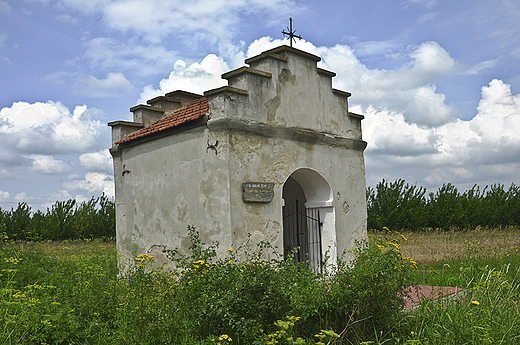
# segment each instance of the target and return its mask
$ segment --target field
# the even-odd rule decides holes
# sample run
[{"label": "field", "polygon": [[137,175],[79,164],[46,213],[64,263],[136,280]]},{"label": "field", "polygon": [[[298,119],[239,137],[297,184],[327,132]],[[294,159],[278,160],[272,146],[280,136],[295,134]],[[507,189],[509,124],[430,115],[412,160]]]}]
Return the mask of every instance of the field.
[{"label": "field", "polygon": [[[324,275],[318,279],[304,270],[284,266],[283,260],[263,260],[256,250],[251,250],[247,260],[240,263],[235,255],[237,249],[228,251],[229,257],[219,262],[212,261],[212,249],[197,242],[197,233],[192,233],[196,256],[179,259],[179,266],[184,265],[184,273],[168,274],[149,270],[153,259],[146,255],[136,258],[136,269],[126,277],[118,277],[117,256],[114,241],[69,241],[33,243],[5,241],[0,248],[0,344],[231,344],[511,344],[520,342],[520,251],[520,228],[490,230],[413,232],[373,234],[354,251],[357,262],[353,267],[344,266],[336,276]],[[425,284],[463,287],[467,293],[462,299],[436,304],[426,301],[422,307],[410,312],[399,311],[392,296],[406,284]]]},{"label": "field", "polygon": [[402,244],[401,249],[404,256],[412,257],[419,265],[432,265],[448,261],[454,258],[461,258],[469,256],[467,255],[485,257],[507,255],[510,249],[520,247],[520,229],[514,228],[506,229],[481,229],[466,231],[441,231],[419,232],[403,232],[408,240]]}]

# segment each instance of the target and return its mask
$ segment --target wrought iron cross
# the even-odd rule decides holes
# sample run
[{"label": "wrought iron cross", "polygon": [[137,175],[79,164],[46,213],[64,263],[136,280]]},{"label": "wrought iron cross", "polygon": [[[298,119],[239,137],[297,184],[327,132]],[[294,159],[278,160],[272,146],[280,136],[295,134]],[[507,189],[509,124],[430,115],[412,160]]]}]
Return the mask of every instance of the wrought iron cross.
[{"label": "wrought iron cross", "polygon": [[282,31],[282,34],[285,35],[289,36],[290,40],[290,47],[292,47],[292,41],[294,40],[296,42],[295,38],[298,38],[300,40],[302,39],[301,35],[297,35],[295,34],[296,30],[293,31],[292,24],[293,19],[292,18],[288,18],[290,19],[290,26],[291,27],[287,28],[288,32],[284,31]]}]

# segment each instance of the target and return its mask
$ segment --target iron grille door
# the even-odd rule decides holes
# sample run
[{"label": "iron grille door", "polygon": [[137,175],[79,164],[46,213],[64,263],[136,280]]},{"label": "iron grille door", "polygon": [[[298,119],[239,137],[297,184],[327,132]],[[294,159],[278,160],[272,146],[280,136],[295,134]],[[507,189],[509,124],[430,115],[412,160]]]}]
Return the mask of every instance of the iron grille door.
[{"label": "iron grille door", "polygon": [[284,250],[286,257],[291,254],[294,249],[299,248],[294,254],[293,260],[296,262],[307,262],[309,268],[316,272],[321,272],[322,256],[321,233],[323,224],[320,220],[319,210],[313,209],[308,209],[303,205],[299,205],[298,200],[293,205],[284,206],[283,211]]}]

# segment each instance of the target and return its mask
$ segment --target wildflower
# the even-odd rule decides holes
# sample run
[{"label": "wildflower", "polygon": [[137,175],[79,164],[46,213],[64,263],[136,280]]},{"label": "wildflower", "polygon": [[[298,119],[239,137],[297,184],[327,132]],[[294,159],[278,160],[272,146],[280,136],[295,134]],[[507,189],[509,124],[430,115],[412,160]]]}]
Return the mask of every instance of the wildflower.
[{"label": "wildflower", "polygon": [[226,252],[231,253],[234,251],[231,247],[230,249],[226,250]]},{"label": "wildflower", "polygon": [[470,304],[477,305],[477,306],[481,304],[477,301],[475,300],[470,302],[472,303]]}]

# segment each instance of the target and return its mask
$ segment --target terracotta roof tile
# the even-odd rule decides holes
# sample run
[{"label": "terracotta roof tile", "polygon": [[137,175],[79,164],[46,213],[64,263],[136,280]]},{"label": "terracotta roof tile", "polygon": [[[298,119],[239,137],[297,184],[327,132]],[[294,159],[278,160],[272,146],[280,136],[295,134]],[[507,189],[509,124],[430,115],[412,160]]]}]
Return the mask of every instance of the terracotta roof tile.
[{"label": "terracotta roof tile", "polygon": [[209,112],[209,105],[206,97],[201,99],[197,100],[176,111],[172,114],[164,118],[159,120],[151,125],[131,134],[126,138],[115,143],[116,145],[129,142],[133,140],[154,134],[201,118]]}]

